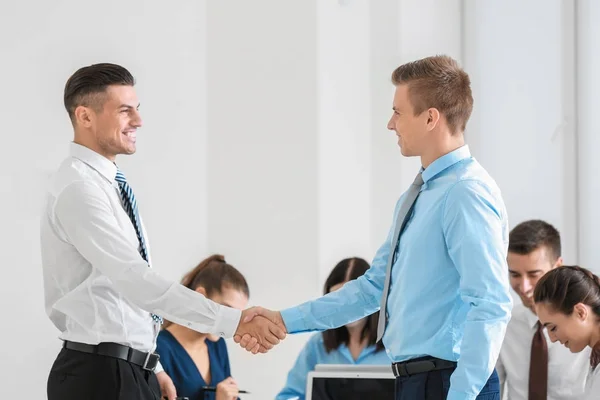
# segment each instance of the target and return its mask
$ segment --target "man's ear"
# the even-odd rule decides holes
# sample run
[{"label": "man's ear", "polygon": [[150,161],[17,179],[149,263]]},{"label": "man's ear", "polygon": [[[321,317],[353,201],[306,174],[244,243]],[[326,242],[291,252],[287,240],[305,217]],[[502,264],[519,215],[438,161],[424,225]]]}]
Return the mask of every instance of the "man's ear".
[{"label": "man's ear", "polygon": [[201,294],[205,297],[207,297],[207,293],[204,287],[200,286],[196,288],[195,291]]},{"label": "man's ear", "polygon": [[76,124],[83,127],[89,128],[92,124],[95,117],[94,113],[92,109],[84,106],[78,106],[74,112],[74,116]]},{"label": "man's ear", "polygon": [[555,263],[554,268],[560,267],[562,266],[564,262],[562,257],[558,257],[558,258]]},{"label": "man's ear", "polygon": [[435,108],[431,108],[426,111],[428,119],[427,120],[427,129],[428,131],[432,131],[436,127],[439,122],[440,118],[440,114],[438,110]]}]

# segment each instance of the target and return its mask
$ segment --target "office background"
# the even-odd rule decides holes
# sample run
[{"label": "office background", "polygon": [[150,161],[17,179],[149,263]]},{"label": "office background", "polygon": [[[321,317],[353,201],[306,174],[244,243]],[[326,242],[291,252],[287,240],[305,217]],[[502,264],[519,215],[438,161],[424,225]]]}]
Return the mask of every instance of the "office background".
[{"label": "office background", "polygon": [[[600,49],[600,3],[589,0],[374,0],[281,0],[77,1],[3,0],[0,10],[0,110],[2,154],[0,161],[0,261],[2,265],[0,373],[3,397],[44,399],[47,373],[59,348],[58,333],[44,313],[38,225],[45,179],[66,155],[72,129],[62,105],[62,88],[69,75],[81,66],[101,61],[125,65],[135,76],[145,125],[138,135],[138,154],[118,160],[137,193],[150,238],[155,269],[175,280],[204,257],[218,251],[249,278],[251,303],[279,309],[318,295],[325,276],[340,258],[357,255],[369,260],[387,233],[395,200],[411,182],[419,166],[417,159],[401,159],[394,134],[386,130],[392,99],[391,71],[403,62],[442,52],[457,58],[471,76],[476,106],[466,134],[473,153],[498,181],[507,204],[511,226],[528,218],[543,218],[556,225],[563,235],[565,260],[600,272],[596,227],[600,226],[600,158],[596,154],[600,140],[595,108],[600,99]],[[252,399],[273,398],[308,335],[292,336],[269,355],[254,357],[230,345],[232,367],[240,388],[253,392]]]}]

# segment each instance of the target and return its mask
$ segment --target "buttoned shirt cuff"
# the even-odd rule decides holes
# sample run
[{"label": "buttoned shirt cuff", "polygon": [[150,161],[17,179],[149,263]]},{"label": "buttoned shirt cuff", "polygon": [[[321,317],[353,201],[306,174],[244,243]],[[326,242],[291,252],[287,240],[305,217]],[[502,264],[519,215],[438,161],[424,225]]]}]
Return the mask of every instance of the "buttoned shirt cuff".
[{"label": "buttoned shirt cuff", "polygon": [[215,333],[219,336],[225,338],[229,338],[233,337],[237,329],[240,322],[241,316],[241,311],[230,307],[222,306],[217,314],[215,323],[214,328]]},{"label": "buttoned shirt cuff", "polygon": [[477,396],[477,395],[470,394],[468,393],[455,391],[451,389],[450,389],[447,396],[446,400],[476,400]]},{"label": "buttoned shirt cuff", "polygon": [[303,332],[307,330],[306,323],[302,312],[299,307],[293,307],[281,311],[281,316],[284,322],[286,329],[288,333],[294,333]]}]

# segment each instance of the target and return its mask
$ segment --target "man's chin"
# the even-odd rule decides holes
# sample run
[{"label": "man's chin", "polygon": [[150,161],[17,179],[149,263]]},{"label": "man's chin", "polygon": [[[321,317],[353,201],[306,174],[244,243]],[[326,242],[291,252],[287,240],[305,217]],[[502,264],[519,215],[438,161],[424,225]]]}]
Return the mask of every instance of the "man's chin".
[{"label": "man's chin", "polygon": [[534,302],[532,298],[525,298],[521,297],[522,302],[525,307],[532,309],[534,309]]}]

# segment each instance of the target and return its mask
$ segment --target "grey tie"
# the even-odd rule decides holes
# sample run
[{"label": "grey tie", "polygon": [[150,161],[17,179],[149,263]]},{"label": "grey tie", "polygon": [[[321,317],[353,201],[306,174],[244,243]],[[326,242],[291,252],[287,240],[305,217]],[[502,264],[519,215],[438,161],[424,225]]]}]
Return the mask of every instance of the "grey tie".
[{"label": "grey tie", "polygon": [[423,181],[421,173],[419,173],[410,187],[398,213],[395,228],[394,235],[391,243],[391,247],[386,269],[386,274],[382,297],[378,324],[377,337],[377,341],[380,341],[383,336],[385,329],[387,320],[386,305],[389,292],[391,277],[391,271],[400,235],[406,223],[407,217],[419,194]]}]

